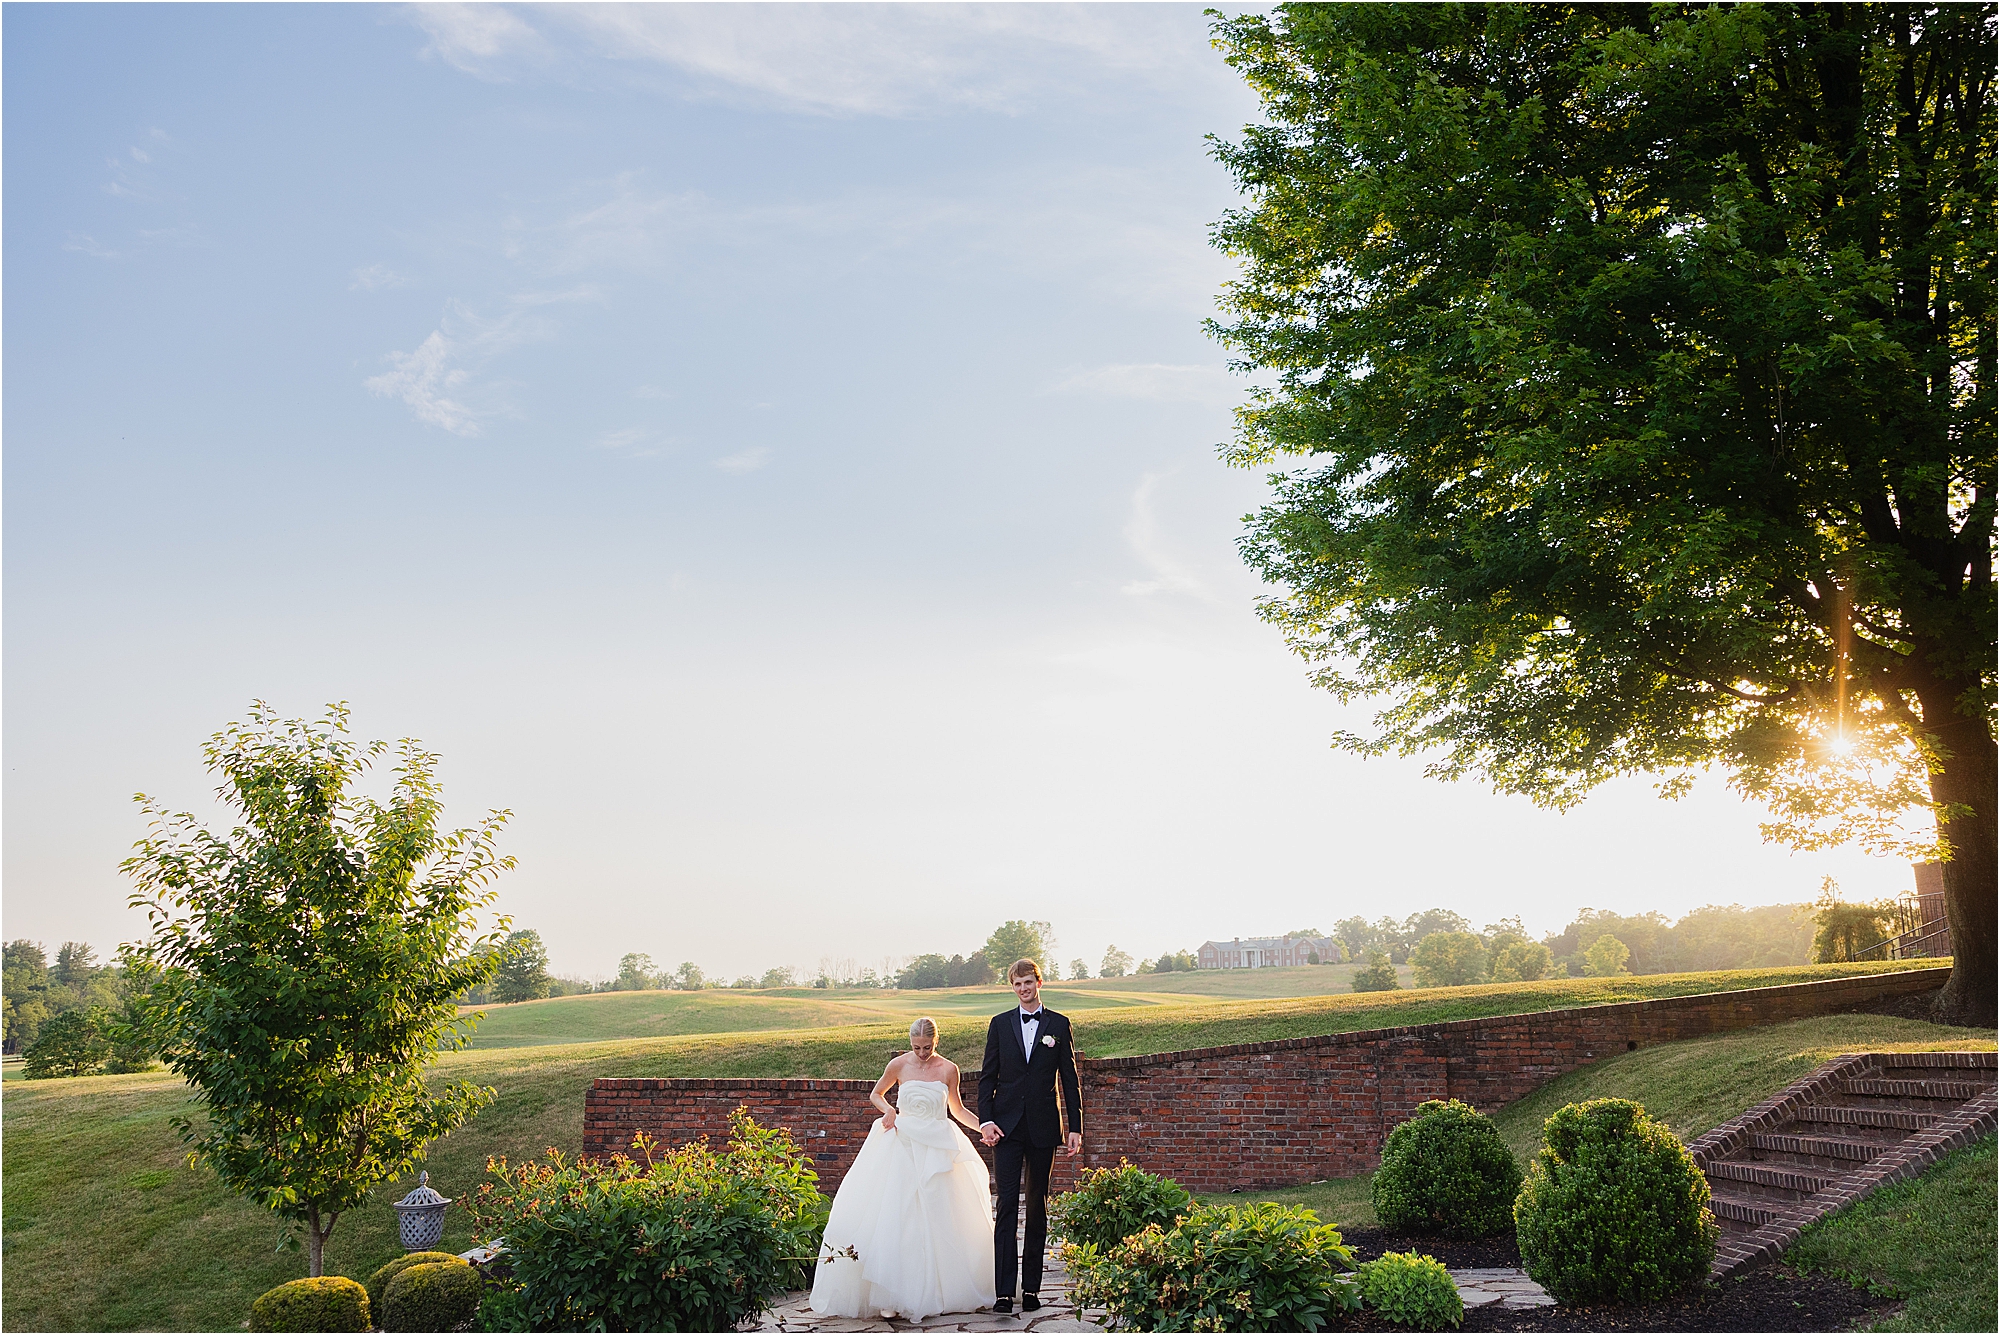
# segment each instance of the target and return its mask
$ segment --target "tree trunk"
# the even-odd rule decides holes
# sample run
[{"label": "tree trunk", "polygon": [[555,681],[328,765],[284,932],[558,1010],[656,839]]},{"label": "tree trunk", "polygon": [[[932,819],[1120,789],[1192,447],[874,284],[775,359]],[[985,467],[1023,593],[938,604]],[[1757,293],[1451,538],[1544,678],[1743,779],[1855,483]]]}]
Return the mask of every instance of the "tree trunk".
[{"label": "tree trunk", "polygon": [[325,1233],[319,1228],[319,1212],[315,1210],[310,1213],[306,1227],[309,1277],[321,1277],[324,1273],[324,1247],[326,1235],[331,1229],[330,1221]]},{"label": "tree trunk", "polygon": [[1996,748],[1982,720],[1953,720],[1937,739],[1950,751],[1941,769],[1930,777],[1933,801],[1969,809],[1940,827],[1951,848],[1951,857],[1940,867],[1954,955],[1952,972],[1935,1006],[1935,1018],[1944,1023],[1973,1027],[1994,1027],[1996,1017],[1996,883],[1996,783]]}]

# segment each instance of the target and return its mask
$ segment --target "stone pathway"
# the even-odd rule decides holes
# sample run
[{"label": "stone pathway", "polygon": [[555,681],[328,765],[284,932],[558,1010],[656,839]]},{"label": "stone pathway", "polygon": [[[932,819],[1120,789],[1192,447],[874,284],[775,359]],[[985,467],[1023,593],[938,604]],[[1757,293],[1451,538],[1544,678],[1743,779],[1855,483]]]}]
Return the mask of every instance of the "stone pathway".
[{"label": "stone pathway", "polygon": [[[1045,1266],[1042,1294],[1044,1306],[1036,1312],[1001,1315],[990,1312],[940,1314],[917,1323],[895,1318],[856,1319],[822,1316],[811,1311],[805,1291],[788,1293],[750,1329],[761,1331],[818,1332],[962,1331],[967,1332],[1101,1332],[1103,1311],[1079,1312],[1070,1300],[1070,1279],[1052,1248]],[[1452,1269],[1451,1273],[1466,1310],[1493,1306],[1511,1310],[1553,1305],[1555,1300],[1517,1267]]]},{"label": "stone pathway", "polygon": [[1052,1247],[1046,1255],[1041,1291],[1043,1306],[1035,1312],[1001,1315],[988,1311],[940,1314],[915,1323],[897,1318],[857,1319],[823,1316],[809,1310],[809,1293],[802,1291],[786,1294],[749,1329],[763,1331],[810,1332],[962,1331],[973,1332],[1101,1332],[1101,1325],[1087,1317],[1103,1318],[1102,1312],[1078,1313],[1070,1298],[1070,1278]]},{"label": "stone pathway", "polygon": [[1464,1306],[1467,1310],[1493,1306],[1505,1309],[1522,1309],[1554,1305],[1555,1299],[1517,1267],[1455,1269],[1449,1272],[1458,1290]]}]

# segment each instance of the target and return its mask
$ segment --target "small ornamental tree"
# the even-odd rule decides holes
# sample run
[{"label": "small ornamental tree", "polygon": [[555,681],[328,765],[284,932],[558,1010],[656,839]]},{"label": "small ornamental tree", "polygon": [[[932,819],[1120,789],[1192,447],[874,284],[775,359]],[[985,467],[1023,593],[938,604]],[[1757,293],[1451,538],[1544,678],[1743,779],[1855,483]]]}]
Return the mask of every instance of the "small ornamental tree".
[{"label": "small ornamental tree", "polygon": [[435,1053],[464,1046],[471,1022],[456,1019],[455,997],[490,980],[499,956],[472,940],[475,913],[493,901],[486,884],[514,860],[496,855],[493,841],[509,813],[493,812],[475,829],[440,834],[436,757],[408,739],[398,747],[394,787],[385,802],[349,790],[388,747],[349,740],[345,705],[333,705],[323,721],[283,720],[258,701],[246,722],[230,724],[203,748],[208,768],[225,779],[217,793],[242,822],[221,835],[140,795],[153,827],[122,867],[138,884],[132,903],[149,911],[153,931],[134,957],[160,968],[148,1017],[164,1061],[189,1082],[206,1117],[174,1119],[196,1162],[206,1162],[229,1185],[303,1231],[311,1276],[323,1275],[324,1244],[340,1215],[423,1159],[428,1143],[468,1120],[495,1092],[463,1082],[428,1088],[423,1075]]}]

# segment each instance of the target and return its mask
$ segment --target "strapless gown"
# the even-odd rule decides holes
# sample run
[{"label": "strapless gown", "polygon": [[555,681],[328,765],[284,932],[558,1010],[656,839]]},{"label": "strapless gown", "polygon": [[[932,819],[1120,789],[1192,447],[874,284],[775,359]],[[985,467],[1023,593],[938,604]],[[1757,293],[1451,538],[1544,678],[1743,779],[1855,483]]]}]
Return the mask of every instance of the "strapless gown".
[{"label": "strapless gown", "polygon": [[931,1081],[903,1081],[898,1088],[898,1117],[894,1130],[885,1130],[878,1118],[835,1195],[809,1305],[816,1313],[870,1319],[888,1311],[912,1322],[944,1312],[969,1312],[994,1303],[993,1233],[988,1172],[981,1157],[947,1113],[945,1084]]}]

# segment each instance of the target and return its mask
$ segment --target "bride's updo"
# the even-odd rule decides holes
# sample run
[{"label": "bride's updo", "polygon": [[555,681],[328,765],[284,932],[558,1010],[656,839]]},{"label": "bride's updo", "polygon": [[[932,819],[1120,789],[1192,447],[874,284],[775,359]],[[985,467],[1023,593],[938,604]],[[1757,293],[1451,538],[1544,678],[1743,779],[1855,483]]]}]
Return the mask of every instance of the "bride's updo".
[{"label": "bride's updo", "polygon": [[923,1037],[928,1037],[935,1040],[937,1032],[936,1022],[931,1017],[922,1016],[913,1021],[909,1028],[909,1037],[913,1041]]}]

